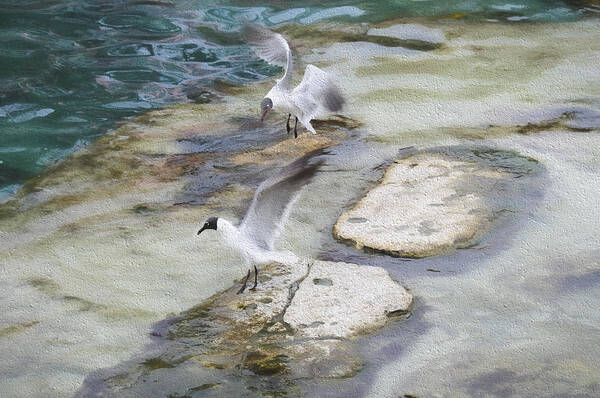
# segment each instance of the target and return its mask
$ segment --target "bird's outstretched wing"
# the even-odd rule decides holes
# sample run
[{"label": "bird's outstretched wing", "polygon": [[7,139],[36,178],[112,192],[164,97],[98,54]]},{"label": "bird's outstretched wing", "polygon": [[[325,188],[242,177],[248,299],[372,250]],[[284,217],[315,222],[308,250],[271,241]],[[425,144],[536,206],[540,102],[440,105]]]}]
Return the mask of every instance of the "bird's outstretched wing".
[{"label": "bird's outstretched wing", "polygon": [[283,36],[259,25],[246,22],[241,29],[241,33],[244,39],[259,57],[270,63],[284,68],[284,75],[280,81],[286,88],[291,89],[291,77],[293,70],[293,62],[292,53],[288,44]]},{"label": "bird's outstretched wing", "polygon": [[240,231],[250,238],[261,248],[273,251],[273,245],[275,240],[281,232],[291,210],[292,206],[299,195],[301,188],[310,182],[324,161],[317,156],[327,154],[322,148],[309,153],[287,166],[278,174],[262,182],[255,193],[252,203],[245,216],[240,226]]},{"label": "bird's outstretched wing", "polygon": [[306,116],[310,119],[314,118],[322,108],[330,112],[336,112],[340,111],[345,103],[345,100],[340,90],[333,82],[328,74],[324,71],[313,65],[307,65],[303,78],[300,84],[293,90],[292,95],[295,99],[299,108],[304,110]]}]

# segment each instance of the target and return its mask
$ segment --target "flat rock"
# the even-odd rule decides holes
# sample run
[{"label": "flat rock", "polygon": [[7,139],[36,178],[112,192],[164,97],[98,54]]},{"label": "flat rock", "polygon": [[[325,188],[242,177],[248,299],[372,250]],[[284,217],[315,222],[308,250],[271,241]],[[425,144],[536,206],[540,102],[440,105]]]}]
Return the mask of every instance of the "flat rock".
[{"label": "flat rock", "polygon": [[352,264],[320,261],[315,261],[307,278],[303,280],[284,316],[284,321],[297,330],[299,335],[316,338],[328,336],[345,338],[367,329],[383,326],[388,318],[388,314],[408,311],[413,297],[402,287],[392,280],[384,268],[360,266]]},{"label": "flat rock", "polygon": [[[349,118],[337,115],[333,115],[326,119],[312,121],[313,126],[319,133],[315,135],[307,132],[303,126],[299,127],[298,135],[297,139],[289,139],[278,142],[263,149],[249,151],[238,154],[233,157],[232,161],[237,164],[246,164],[250,163],[259,164],[271,164],[279,162],[283,159],[291,162],[297,158],[314,150],[334,146],[340,144],[344,139],[347,134],[361,126],[360,122]],[[293,133],[288,134],[291,137]]]},{"label": "flat rock", "polygon": [[[333,379],[352,377],[362,368],[362,361],[356,349],[354,335],[371,331],[384,325],[390,315],[407,314],[413,298],[402,286],[392,280],[383,268],[336,262],[315,261],[311,263],[304,261],[294,265],[271,264],[259,272],[260,283],[257,290],[237,295],[237,285],[176,317],[158,323],[155,327],[156,346],[152,353],[95,373],[87,378],[77,396],[88,396],[93,392],[108,395],[117,391],[123,396],[147,396],[158,382],[166,395],[186,394],[193,391],[198,384],[211,384],[216,378],[233,390],[219,392],[226,395],[245,390],[252,392],[253,384],[273,386],[266,389],[274,394],[281,385],[291,386],[292,381],[314,376]],[[253,377],[240,379],[240,369]]]},{"label": "flat rock", "polygon": [[419,152],[395,161],[386,171],[380,184],[368,192],[352,209],[343,212],[335,224],[333,233],[336,238],[350,241],[359,249],[368,248],[394,255],[418,258],[439,254],[471,245],[489,228],[497,213],[505,211],[518,184],[515,179],[536,170],[537,162],[514,153],[486,148],[469,149],[462,147],[448,147]]}]

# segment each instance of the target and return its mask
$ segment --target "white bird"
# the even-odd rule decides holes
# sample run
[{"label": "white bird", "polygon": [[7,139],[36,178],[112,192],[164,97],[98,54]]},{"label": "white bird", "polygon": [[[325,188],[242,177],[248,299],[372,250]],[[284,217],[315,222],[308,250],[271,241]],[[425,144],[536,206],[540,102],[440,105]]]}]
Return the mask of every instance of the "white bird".
[{"label": "white bird", "polygon": [[323,111],[336,112],[342,110],[345,100],[339,89],[332,81],[328,74],[314,65],[307,65],[302,81],[294,89],[292,85],[293,64],[293,55],[287,42],[283,36],[259,25],[246,23],[242,29],[242,35],[258,56],[269,63],[283,67],[284,75],[267,94],[261,102],[261,121],[263,121],[269,112],[274,108],[288,113],[286,128],[289,135],[290,129],[289,121],[292,114],[296,117],[294,129],[294,134],[297,138],[297,124],[299,120],[312,134],[317,134],[310,122],[315,116]]},{"label": "white bird", "polygon": [[275,251],[274,246],[275,239],[279,236],[288,217],[294,203],[297,199],[303,186],[310,182],[324,161],[314,157],[326,153],[321,149],[311,152],[287,166],[278,174],[262,182],[255,193],[253,200],[241,224],[237,227],[227,220],[216,217],[209,217],[197,234],[210,229],[218,231],[225,243],[240,254],[248,268],[248,272],[238,294],[244,291],[251,272],[250,267],[253,263],[255,272],[254,285],[250,290],[255,290],[257,285],[257,264],[261,265],[276,262],[293,266],[299,259],[291,252]]}]

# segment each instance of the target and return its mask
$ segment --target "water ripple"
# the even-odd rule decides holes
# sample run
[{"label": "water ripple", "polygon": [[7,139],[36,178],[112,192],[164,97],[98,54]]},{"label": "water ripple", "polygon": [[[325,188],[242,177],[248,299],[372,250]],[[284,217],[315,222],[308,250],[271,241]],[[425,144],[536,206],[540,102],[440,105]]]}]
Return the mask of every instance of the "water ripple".
[{"label": "water ripple", "polygon": [[0,0],[0,143],[1,148],[24,147],[29,149],[0,159],[6,172],[0,183],[0,187],[20,183],[40,170],[41,145],[54,153],[67,155],[78,143],[91,141],[121,118],[132,116],[149,108],[189,100],[187,93],[210,89],[213,79],[224,79],[234,83],[245,83],[280,74],[281,70],[257,59],[237,37],[241,19],[253,20],[269,26],[288,22],[305,24],[334,19],[360,23],[388,20],[400,17],[437,18],[457,17],[466,20],[493,20],[499,23],[518,23],[572,20],[587,16],[597,16],[600,9],[589,2],[550,0],[484,0],[441,2],[402,0],[386,0],[375,2],[360,0],[334,0],[325,4],[312,0],[285,2],[268,0],[258,4],[249,0],[104,0],[100,2],[93,0]]},{"label": "water ripple", "polygon": [[152,17],[140,15],[112,15],[100,19],[99,23],[104,26],[119,29],[133,29],[145,32],[172,35],[180,32],[181,28],[167,19],[158,17]]}]

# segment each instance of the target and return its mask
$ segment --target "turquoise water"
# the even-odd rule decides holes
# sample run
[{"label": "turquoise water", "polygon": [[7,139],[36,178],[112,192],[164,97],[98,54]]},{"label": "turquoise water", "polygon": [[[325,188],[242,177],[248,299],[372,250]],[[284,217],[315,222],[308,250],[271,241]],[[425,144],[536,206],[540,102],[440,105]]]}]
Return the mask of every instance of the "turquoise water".
[{"label": "turquoise water", "polygon": [[13,1],[0,1],[0,201],[8,199],[25,180],[101,135],[118,121],[155,107],[194,100],[217,79],[238,83],[256,81],[275,74],[278,70],[256,59],[235,35],[242,17],[272,26],[289,22],[308,24],[335,18],[355,22],[370,22],[402,17],[457,18],[505,23],[568,21],[597,14],[600,8],[583,1],[419,1],[400,0],[371,2],[365,1],[302,1],[263,1],[260,6],[253,1],[148,0],[114,1]]}]

